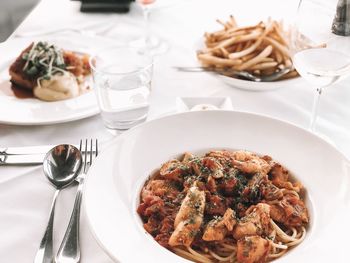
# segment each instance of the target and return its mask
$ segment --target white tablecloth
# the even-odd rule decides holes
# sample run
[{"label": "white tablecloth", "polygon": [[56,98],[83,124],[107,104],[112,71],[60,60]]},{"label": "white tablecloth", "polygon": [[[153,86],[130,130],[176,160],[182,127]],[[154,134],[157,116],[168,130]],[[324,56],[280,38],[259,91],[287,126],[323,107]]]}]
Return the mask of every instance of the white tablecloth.
[{"label": "white tablecloth", "polygon": [[[195,65],[194,49],[196,43],[204,31],[213,28],[213,22],[217,18],[225,19],[230,14],[234,14],[238,21],[265,18],[270,15],[274,17],[288,19],[294,12],[298,1],[259,0],[231,1],[206,1],[185,0],[155,9],[151,16],[151,26],[153,33],[159,36],[169,44],[168,52],[157,58],[155,64],[152,100],[149,118],[155,118],[162,115],[176,112],[176,96],[231,96],[234,109],[258,113],[275,117],[307,128],[314,92],[314,88],[305,82],[286,88],[265,92],[248,92],[225,85],[217,78],[209,74],[199,73],[178,73],[171,66],[180,66]],[[46,225],[52,198],[55,190],[44,177],[41,167],[0,167],[0,262],[32,262]],[[16,31],[22,33],[30,31],[83,26],[95,21],[115,22],[115,27],[105,35],[125,43],[142,35],[142,14],[140,8],[133,4],[129,14],[83,14],[79,12],[79,3],[66,0],[42,0]],[[113,138],[104,128],[98,115],[90,118],[63,124],[27,127],[0,125],[0,147],[68,143],[76,143],[82,138],[97,138],[101,141],[107,141]],[[328,137],[346,156],[350,157],[350,106],[350,81],[348,79],[323,92],[316,129],[320,133]],[[56,211],[54,238],[54,248],[56,252],[68,222],[76,188],[68,188],[62,192],[58,199]],[[81,224],[82,262],[112,262],[95,241],[83,215]]]}]

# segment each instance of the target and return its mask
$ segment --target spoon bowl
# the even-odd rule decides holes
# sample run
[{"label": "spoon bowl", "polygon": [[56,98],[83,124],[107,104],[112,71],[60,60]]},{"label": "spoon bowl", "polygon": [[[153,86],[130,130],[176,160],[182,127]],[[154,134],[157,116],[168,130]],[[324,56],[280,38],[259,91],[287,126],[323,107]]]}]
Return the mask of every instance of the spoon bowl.
[{"label": "spoon bowl", "polygon": [[64,188],[73,182],[78,175],[81,169],[82,165],[82,156],[79,150],[75,147],[71,145],[63,144],[64,145],[59,145],[50,150],[46,155],[43,163],[43,167],[44,173],[48,180],[58,189]]}]

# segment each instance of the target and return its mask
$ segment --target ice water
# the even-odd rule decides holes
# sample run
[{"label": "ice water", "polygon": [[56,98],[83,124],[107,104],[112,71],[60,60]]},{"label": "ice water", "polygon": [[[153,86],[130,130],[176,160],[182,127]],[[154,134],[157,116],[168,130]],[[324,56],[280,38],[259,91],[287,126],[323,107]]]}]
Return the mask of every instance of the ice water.
[{"label": "ice water", "polygon": [[293,60],[294,65],[300,75],[305,78],[309,82],[318,86],[323,87],[327,86],[339,81],[344,78],[350,75],[350,56],[332,49],[322,48],[312,48],[303,50],[295,54]]},{"label": "ice water", "polygon": [[146,120],[149,107],[149,98],[151,86],[151,72],[147,71],[147,70],[139,72],[135,71],[128,74],[124,74],[113,76],[99,76],[99,78],[96,82],[98,91],[97,94],[102,118],[106,126],[111,129],[124,130],[128,129],[137,124]]}]

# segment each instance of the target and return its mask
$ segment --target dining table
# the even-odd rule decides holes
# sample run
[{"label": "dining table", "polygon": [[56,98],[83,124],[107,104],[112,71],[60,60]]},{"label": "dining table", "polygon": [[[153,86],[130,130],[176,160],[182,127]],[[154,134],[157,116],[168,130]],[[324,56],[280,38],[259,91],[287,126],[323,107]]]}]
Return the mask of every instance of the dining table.
[{"label": "dining table", "polygon": [[[269,17],[291,21],[297,9],[298,1],[261,0],[220,0],[216,1],[204,0],[158,0],[151,9],[148,27],[151,33],[157,36],[166,44],[167,48],[165,52],[154,57],[154,67],[148,121],[178,113],[178,98],[198,98],[219,97],[230,98],[233,110],[265,115],[307,129],[309,123],[314,94],[316,88],[302,79],[288,86],[279,87],[277,82],[275,89],[263,91],[251,91],[235,87],[224,82],[214,74],[206,72],[180,72],[174,67],[181,66],[197,66],[196,53],[198,42],[205,32],[219,27],[214,21],[219,18],[225,21],[232,13],[238,22],[263,20]],[[55,189],[44,176],[42,165],[22,165],[0,166],[0,262],[33,262],[47,223],[51,202]],[[41,0],[8,39],[0,45],[0,61],[7,57],[6,53],[17,40],[30,42],[40,38],[40,34],[51,35],[63,35],[70,39],[79,39],[88,34],[91,39],[98,38],[119,45],[126,45],[144,34],[145,28],[141,7],[138,3],[132,2],[129,13],[80,13],[80,2],[67,0]],[[101,152],[117,137],[104,127],[101,117],[97,113],[90,116],[64,122],[29,125],[0,122],[0,148],[24,146],[55,145],[62,143],[78,144],[81,139],[99,139]],[[320,103],[317,121],[315,128],[317,135],[325,138],[349,159],[350,157],[350,79],[348,78],[324,90]],[[95,239],[85,215],[83,206],[80,229],[81,239],[81,262],[92,263],[108,263],[113,261]],[[71,186],[63,190],[57,200],[54,225],[54,251],[57,251],[68,224],[74,201],[77,186]],[[94,42],[84,43],[90,50],[94,50]],[[97,30],[107,26],[106,30]],[[15,112],[16,108],[10,110]]]}]

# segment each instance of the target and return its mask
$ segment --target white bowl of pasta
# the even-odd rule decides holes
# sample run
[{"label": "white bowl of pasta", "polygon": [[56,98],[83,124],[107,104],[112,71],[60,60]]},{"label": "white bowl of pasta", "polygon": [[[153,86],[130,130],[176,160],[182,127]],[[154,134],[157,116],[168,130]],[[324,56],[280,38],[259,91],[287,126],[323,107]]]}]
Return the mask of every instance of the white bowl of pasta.
[{"label": "white bowl of pasta", "polygon": [[346,262],[346,239],[350,231],[345,227],[350,219],[349,206],[349,161],[331,145],[315,135],[291,124],[267,117],[248,113],[227,111],[207,111],[203,112],[190,112],[169,116],[140,125],[118,137],[104,150],[90,169],[84,195],[85,210],[92,232],[103,249],[114,259],[123,262],[189,262],[188,259],[199,262],[266,262],[272,260],[280,262],[330,262]]}]

